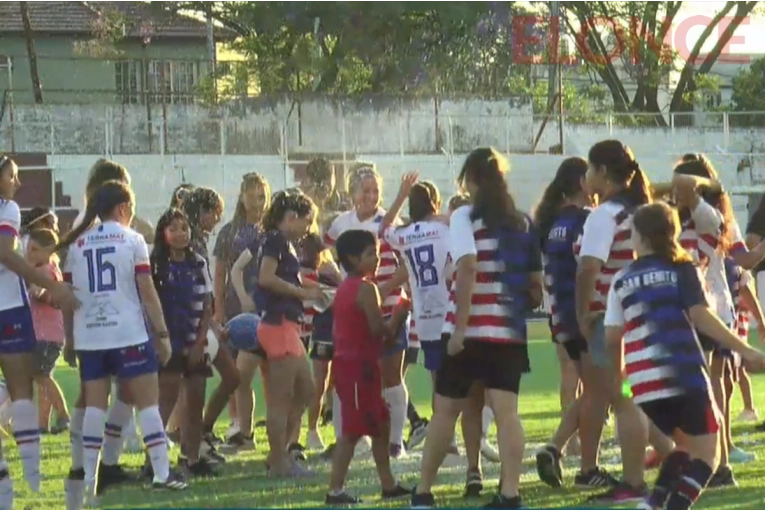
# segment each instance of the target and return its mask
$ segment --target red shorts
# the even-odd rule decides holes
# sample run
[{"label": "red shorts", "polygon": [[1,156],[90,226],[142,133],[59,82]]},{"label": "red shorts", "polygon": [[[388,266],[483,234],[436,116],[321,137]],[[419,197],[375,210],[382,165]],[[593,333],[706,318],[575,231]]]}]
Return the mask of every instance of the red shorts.
[{"label": "red shorts", "polygon": [[382,394],[383,389],[381,375],[377,360],[338,359],[334,358],[332,362],[332,372],[334,379],[335,390],[340,401],[340,408],[342,424],[342,436],[347,437],[359,437],[363,436],[378,437],[382,435],[383,425],[387,424],[389,419],[389,412]]}]

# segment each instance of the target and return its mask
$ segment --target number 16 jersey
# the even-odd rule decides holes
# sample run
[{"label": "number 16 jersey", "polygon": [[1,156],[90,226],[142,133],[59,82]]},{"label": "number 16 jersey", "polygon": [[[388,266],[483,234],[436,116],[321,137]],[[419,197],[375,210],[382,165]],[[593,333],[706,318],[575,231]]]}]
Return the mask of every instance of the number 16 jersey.
[{"label": "number 16 jersey", "polygon": [[440,339],[448,305],[449,292],[446,283],[446,268],[449,255],[449,226],[439,221],[422,221],[399,227],[388,227],[383,234],[384,238],[405,262],[409,277],[409,281],[412,297],[414,328],[419,341],[431,341]]},{"label": "number 16 jersey", "polygon": [[74,344],[76,350],[101,350],[122,348],[142,344],[148,341],[145,317],[136,282],[136,274],[150,272],[148,248],[142,236],[131,229],[112,221],[93,226],[76,239],[69,249],[64,268],[64,278],[73,284],[76,296],[82,305],[74,314]]}]

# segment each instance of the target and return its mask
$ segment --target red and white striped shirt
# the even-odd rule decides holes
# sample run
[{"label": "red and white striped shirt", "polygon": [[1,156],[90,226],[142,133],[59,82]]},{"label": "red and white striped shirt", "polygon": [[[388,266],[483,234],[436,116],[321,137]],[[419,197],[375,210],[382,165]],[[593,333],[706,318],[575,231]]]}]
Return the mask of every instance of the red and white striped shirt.
[{"label": "red and white striped shirt", "polygon": [[[355,210],[347,211],[336,217],[325,234],[324,241],[327,246],[334,246],[338,237],[347,230],[366,230],[373,233],[378,239],[382,238],[380,230],[382,220],[385,215],[385,210],[378,208],[377,212],[367,220],[360,221]],[[380,246],[380,263],[373,282],[379,286],[392,278],[398,268],[399,262],[392,248],[388,243],[381,241]],[[394,307],[398,304],[403,294],[403,289],[399,287],[392,292],[384,299],[382,311],[384,316],[391,315]],[[342,276],[346,276],[344,270]]]},{"label": "red and white striped shirt", "polygon": [[597,312],[605,311],[608,292],[615,274],[634,260],[634,252],[632,238],[632,211],[627,209],[624,204],[614,201],[605,201],[593,210],[586,219],[579,245],[579,258],[587,256],[601,260],[603,264],[595,282],[595,291],[589,307],[590,311]]},{"label": "red and white striped shirt", "polygon": [[[482,220],[471,221],[470,216],[471,206],[467,205],[459,208],[453,212],[450,221],[450,255],[455,267],[463,256],[475,255],[477,259],[477,271],[465,337],[486,342],[503,343],[525,343],[526,338],[518,338],[507,316],[508,312],[506,306],[500,301],[504,294],[503,283],[495,276],[504,269],[494,254],[498,249],[498,240],[490,236]],[[443,330],[444,334],[450,335],[455,331],[456,285],[450,285],[449,304]]]}]

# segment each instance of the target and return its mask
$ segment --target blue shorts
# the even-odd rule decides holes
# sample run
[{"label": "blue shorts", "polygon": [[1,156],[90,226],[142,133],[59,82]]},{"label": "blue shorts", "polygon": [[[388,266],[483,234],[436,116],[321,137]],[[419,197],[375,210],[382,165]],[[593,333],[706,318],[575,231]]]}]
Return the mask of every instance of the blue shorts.
[{"label": "blue shorts", "polygon": [[397,333],[397,340],[395,344],[386,348],[383,352],[382,357],[387,357],[395,355],[407,349],[409,344],[409,318],[407,318],[404,323],[399,329]]},{"label": "blue shorts", "polygon": [[37,342],[30,308],[26,306],[14,308],[0,311],[0,355],[31,353],[35,353],[37,346]]},{"label": "blue shorts", "polygon": [[424,365],[427,370],[432,372],[437,371],[440,367],[444,349],[442,339],[426,341],[421,340],[420,347],[424,355]]},{"label": "blue shorts", "polygon": [[77,351],[80,379],[84,382],[113,377],[120,379],[129,379],[157,372],[159,368],[159,363],[152,342],[148,341],[145,343],[128,347],[99,350],[83,350]]}]

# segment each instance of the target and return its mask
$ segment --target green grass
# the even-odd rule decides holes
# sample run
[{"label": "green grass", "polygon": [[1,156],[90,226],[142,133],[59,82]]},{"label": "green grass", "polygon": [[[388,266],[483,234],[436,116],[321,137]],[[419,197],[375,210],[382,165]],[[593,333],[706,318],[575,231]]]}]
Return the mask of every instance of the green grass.
[{"label": "green grass", "polygon": [[[315,460],[308,460],[320,475],[315,479],[297,486],[293,483],[274,481],[266,478],[263,461],[266,445],[263,429],[257,429],[258,450],[229,458],[220,478],[208,480],[193,480],[189,489],[182,493],[155,493],[138,486],[126,486],[113,489],[101,499],[103,508],[232,507],[322,507],[330,466]],[[534,449],[549,438],[559,420],[559,372],[555,351],[549,341],[545,325],[538,323],[532,326],[532,337],[539,339],[531,343],[532,372],[524,381],[519,404],[527,438],[526,471],[522,479],[522,490],[525,503],[531,508],[584,506],[587,493],[572,489],[552,490],[538,481],[533,462]],[[44,437],[42,443],[43,496],[33,498],[20,478],[21,470],[16,449],[6,437],[7,451],[16,485],[18,509],[28,504],[34,508],[63,508],[63,479],[70,465],[68,435]],[[740,487],[709,491],[702,496],[697,508],[721,509],[760,508],[765,500],[765,460],[734,467]],[[466,502],[461,499],[465,467],[464,458],[449,458],[440,472],[435,494],[440,507],[478,506],[479,502]],[[379,497],[379,486],[371,458],[366,455],[353,460],[347,485],[350,491],[364,497],[366,506],[382,506]],[[408,388],[419,409],[429,415],[430,380],[423,367],[411,368],[407,378]],[[737,442],[744,449],[756,452],[761,459],[765,459],[764,435],[751,433],[751,425],[736,425],[734,431]],[[394,471],[405,484],[414,485],[418,479],[421,447],[402,460],[394,462]],[[609,427],[604,433],[606,441],[601,457],[603,465],[613,472],[620,471],[620,456],[612,440],[613,428]],[[76,371],[62,366],[55,374],[70,401],[76,397],[77,380]],[[487,495],[496,487],[498,465],[483,462]],[[579,460],[566,461],[566,481],[571,482]],[[765,390],[765,377],[754,377],[755,398]],[[127,455],[124,461],[136,469],[143,461],[140,455]],[[734,397],[734,417],[741,409],[740,397]],[[332,437],[331,428],[320,431],[327,441]],[[647,473],[647,481],[652,482],[655,475],[654,471]],[[263,407],[257,407],[256,413],[262,417]],[[225,427],[227,420],[220,419],[220,426]],[[260,387],[255,383],[260,403]]]}]

